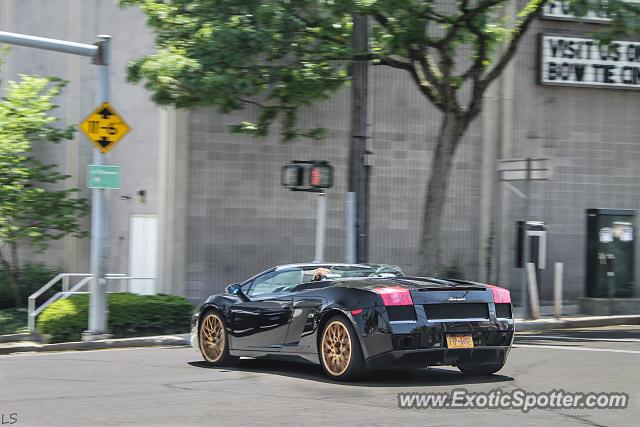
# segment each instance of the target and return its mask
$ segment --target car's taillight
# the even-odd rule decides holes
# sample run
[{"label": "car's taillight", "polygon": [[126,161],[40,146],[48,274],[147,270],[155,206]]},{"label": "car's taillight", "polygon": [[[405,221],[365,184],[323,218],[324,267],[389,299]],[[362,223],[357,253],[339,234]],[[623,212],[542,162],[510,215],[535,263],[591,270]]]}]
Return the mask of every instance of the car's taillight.
[{"label": "car's taillight", "polygon": [[413,305],[413,303],[409,289],[404,288],[397,286],[390,286],[392,287],[377,288],[372,290],[379,294],[382,298],[385,306],[408,305]]},{"label": "car's taillight", "polygon": [[491,288],[493,296],[494,302],[495,303],[511,303],[510,292],[509,290],[502,288],[494,286],[488,286]]}]

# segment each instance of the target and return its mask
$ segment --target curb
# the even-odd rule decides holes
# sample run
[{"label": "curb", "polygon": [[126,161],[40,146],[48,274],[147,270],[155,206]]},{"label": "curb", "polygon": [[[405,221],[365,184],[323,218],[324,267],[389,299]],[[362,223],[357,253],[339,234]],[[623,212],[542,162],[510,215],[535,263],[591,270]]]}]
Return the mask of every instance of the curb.
[{"label": "curb", "polygon": [[562,318],[541,319],[533,320],[516,319],[515,324],[515,332],[536,331],[559,329],[597,327],[623,325],[633,325],[640,324],[640,315],[615,315],[613,316],[592,316],[584,317]]},{"label": "curb", "polygon": [[[88,341],[58,343],[52,344],[40,344],[22,341],[0,345],[0,355],[27,352],[50,352],[91,350],[161,346],[190,346],[190,341],[186,334],[182,336],[173,335]],[[557,318],[531,320],[515,319],[515,332],[539,331],[557,329],[561,329],[640,324],[640,315],[618,315],[614,316],[600,316]],[[28,334],[19,334],[21,339],[34,336]],[[12,338],[18,338],[16,333]]]},{"label": "curb", "polygon": [[25,341],[29,341],[42,343],[46,342],[46,338],[43,334],[29,333],[20,333],[18,334],[0,335],[0,343],[16,342]]},{"label": "curb", "polygon": [[160,336],[133,338],[114,339],[90,341],[73,342],[57,343],[53,344],[17,343],[11,346],[0,346],[0,355],[22,352],[50,352],[91,350],[121,348],[149,347],[154,346],[183,346],[190,345],[189,339],[179,336],[170,335],[166,336]]}]

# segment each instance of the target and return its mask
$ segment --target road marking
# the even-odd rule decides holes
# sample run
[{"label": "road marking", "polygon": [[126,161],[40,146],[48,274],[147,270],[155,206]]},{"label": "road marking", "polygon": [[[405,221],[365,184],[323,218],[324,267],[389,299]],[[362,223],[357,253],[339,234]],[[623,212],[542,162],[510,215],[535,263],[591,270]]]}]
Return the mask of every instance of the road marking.
[{"label": "road marking", "polygon": [[582,351],[605,352],[625,353],[630,354],[640,354],[640,351],[629,350],[611,349],[594,348],[580,347],[560,346],[548,345],[541,345],[519,344],[514,344],[513,347],[518,348],[533,348],[548,349],[571,350]]},{"label": "road marking", "polygon": [[[636,343],[640,342],[640,338],[593,338],[583,337],[585,338],[577,337],[551,336],[542,335],[525,335],[524,337],[529,338],[531,337],[544,339],[564,341],[598,341],[621,342]],[[517,340],[520,336],[516,335]]]},{"label": "road marking", "polygon": [[0,354],[0,359],[4,358],[17,357],[32,356],[55,355],[73,354],[95,352],[125,351],[153,349],[168,349],[191,348],[187,345],[159,345],[157,346],[131,347],[118,348],[90,349],[79,350],[37,351],[29,351],[4,354]]}]

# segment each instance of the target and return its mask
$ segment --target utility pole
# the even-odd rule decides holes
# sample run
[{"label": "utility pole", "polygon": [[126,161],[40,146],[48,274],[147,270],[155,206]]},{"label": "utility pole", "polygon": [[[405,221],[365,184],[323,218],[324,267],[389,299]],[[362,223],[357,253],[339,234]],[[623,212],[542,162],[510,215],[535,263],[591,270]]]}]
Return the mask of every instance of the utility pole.
[{"label": "utility pole", "polygon": [[[352,97],[352,136],[350,148],[349,177],[348,188],[349,192],[347,202],[349,207],[355,201],[355,209],[347,209],[354,218],[348,218],[347,225],[355,224],[355,234],[353,230],[347,230],[347,261],[360,263],[368,261],[368,232],[369,214],[368,209],[369,175],[368,155],[371,151],[370,144],[371,140],[370,131],[367,125],[370,120],[369,97],[369,61],[365,59],[353,60]],[[368,40],[369,36],[368,17],[363,15],[353,15],[353,33],[352,46],[356,54],[362,54],[368,51]]]},{"label": "utility pole", "polygon": [[[107,309],[106,268],[108,249],[108,241],[107,230],[108,220],[104,189],[92,188],[91,259],[91,273],[93,277],[90,288],[91,292],[89,316],[89,330],[83,335],[83,339],[98,339],[107,333]],[[0,31],[0,43],[4,43],[90,57],[93,63],[99,65],[99,74],[97,96],[97,105],[108,100],[109,88],[110,36],[104,35],[98,36],[97,44],[86,44],[8,32]],[[93,164],[98,165],[106,164],[105,156],[96,148],[93,153]]]}]

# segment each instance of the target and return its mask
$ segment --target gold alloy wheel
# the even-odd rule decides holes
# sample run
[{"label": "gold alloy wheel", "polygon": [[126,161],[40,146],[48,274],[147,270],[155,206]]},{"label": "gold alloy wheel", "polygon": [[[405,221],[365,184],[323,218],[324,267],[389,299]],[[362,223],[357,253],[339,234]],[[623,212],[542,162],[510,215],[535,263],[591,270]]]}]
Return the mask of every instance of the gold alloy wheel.
[{"label": "gold alloy wheel", "polygon": [[330,323],[325,329],[322,339],[322,356],[326,369],[334,376],[340,376],[346,371],[350,364],[352,352],[351,349],[351,341],[349,332],[346,326],[341,322],[336,320]]},{"label": "gold alloy wheel", "polygon": [[212,313],[209,314],[203,319],[200,331],[200,344],[203,355],[207,361],[214,363],[218,361],[222,357],[225,346],[225,333],[222,321],[217,314]]}]

